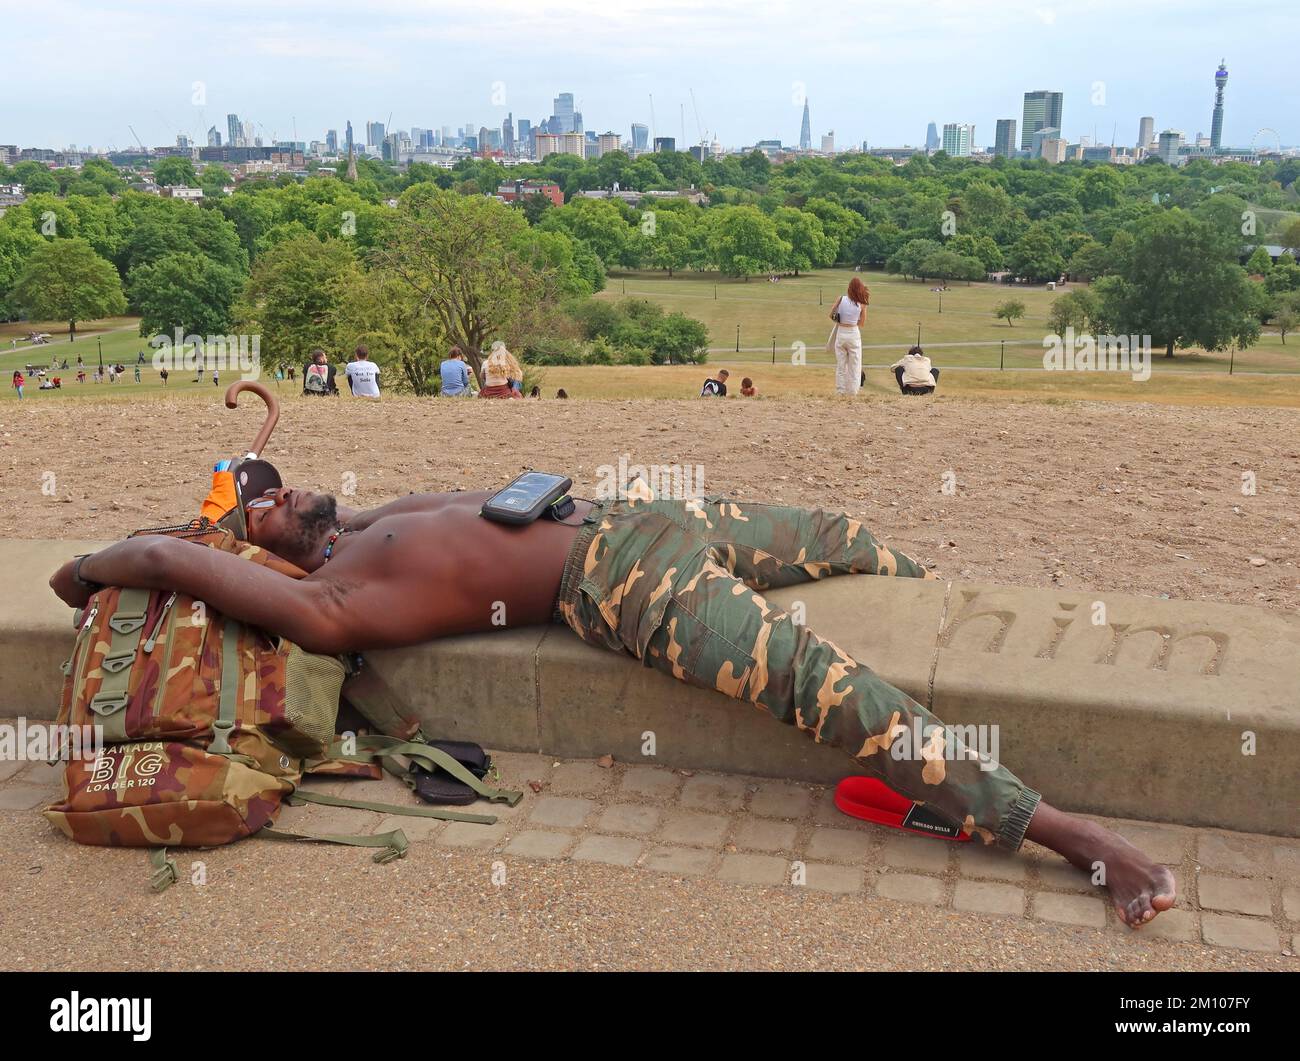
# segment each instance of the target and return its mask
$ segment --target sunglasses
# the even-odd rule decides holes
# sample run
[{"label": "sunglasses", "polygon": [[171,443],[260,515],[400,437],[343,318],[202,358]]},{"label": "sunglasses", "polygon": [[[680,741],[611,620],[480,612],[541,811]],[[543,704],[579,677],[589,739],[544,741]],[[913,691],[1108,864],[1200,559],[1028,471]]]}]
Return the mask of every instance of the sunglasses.
[{"label": "sunglasses", "polygon": [[245,505],[245,510],[250,511],[258,509],[270,509],[276,507],[281,503],[281,498],[277,495],[275,487],[265,492],[263,496],[254,499]]}]

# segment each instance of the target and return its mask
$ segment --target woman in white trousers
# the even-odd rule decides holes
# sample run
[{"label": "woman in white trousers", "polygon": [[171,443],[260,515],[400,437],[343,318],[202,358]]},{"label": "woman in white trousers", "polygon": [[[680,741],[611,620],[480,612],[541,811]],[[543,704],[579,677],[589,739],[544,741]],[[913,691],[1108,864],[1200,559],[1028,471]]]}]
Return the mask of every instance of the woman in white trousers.
[{"label": "woman in white trousers", "polygon": [[831,317],[836,323],[831,345],[836,361],[836,394],[855,395],[859,392],[862,369],[862,350],[860,326],[864,320],[869,297],[869,291],[859,278],[853,277],[849,284],[847,293],[839,298],[831,310]]}]

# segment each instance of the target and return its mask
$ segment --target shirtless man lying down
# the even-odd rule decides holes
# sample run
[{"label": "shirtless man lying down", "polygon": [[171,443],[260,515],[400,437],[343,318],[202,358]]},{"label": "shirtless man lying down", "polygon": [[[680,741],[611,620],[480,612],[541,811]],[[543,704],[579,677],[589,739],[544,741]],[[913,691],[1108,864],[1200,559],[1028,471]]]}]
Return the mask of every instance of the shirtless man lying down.
[{"label": "shirtless man lying down", "polygon": [[192,542],[158,536],[133,537],[59,569],[49,584],[64,601],[79,608],[98,584],[180,590],[229,615],[324,654],[402,646],[444,636],[491,630],[501,601],[512,626],[562,621],[588,642],[631,655],[675,678],[760,706],[772,716],[848,753],[894,788],[989,842],[1016,850],[1026,838],[1050,848],[1090,875],[1099,861],[1119,917],[1136,929],[1175,903],[1173,875],[1112,831],[1049,806],[1007,769],[959,746],[953,756],[894,757],[889,746],[917,721],[940,749],[955,737],[922,706],[761,596],[764,590],[846,573],[932,578],[917,562],[877,542],[858,521],[837,513],[727,500],[582,502],[565,523],[544,519],[518,527],[488,521],[478,514],[489,493],[413,494],[365,513],[340,508],[332,497],[282,486],[251,502],[247,512],[250,540],[311,572],[301,581]]}]

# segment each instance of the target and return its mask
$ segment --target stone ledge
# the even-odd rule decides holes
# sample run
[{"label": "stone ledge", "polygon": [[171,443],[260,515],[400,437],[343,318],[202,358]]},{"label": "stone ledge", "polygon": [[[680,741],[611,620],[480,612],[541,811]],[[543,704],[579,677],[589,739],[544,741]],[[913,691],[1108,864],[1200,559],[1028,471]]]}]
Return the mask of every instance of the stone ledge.
[{"label": "stone ledge", "polygon": [[[1060,807],[1103,815],[1299,836],[1292,795],[1300,772],[1300,618],[1250,607],[1130,596],[858,576],[789,588],[768,595],[786,608],[803,601],[808,623],[953,724],[998,725],[1000,759]],[[451,639],[372,655],[372,662],[418,710],[431,735],[475,740],[500,749],[582,758],[611,754],[623,761],[831,783],[858,769],[851,759],[765,717],[752,707],[674,681],[627,658],[584,644],[561,627],[538,627]],[[0,715],[53,718],[62,681],[58,668],[74,637],[68,613],[45,584],[61,560],[105,543],[4,540],[0,552],[8,592],[0,596]],[[1254,733],[1255,755],[1242,754],[1245,733]],[[642,754],[649,733],[654,735],[655,757]]]}]

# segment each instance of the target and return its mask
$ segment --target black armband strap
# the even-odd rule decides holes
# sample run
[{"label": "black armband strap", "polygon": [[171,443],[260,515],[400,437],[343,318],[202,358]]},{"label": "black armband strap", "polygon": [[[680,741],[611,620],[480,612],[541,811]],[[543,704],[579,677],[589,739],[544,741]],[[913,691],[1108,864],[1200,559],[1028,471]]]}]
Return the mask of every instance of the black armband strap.
[{"label": "black armband strap", "polygon": [[93,594],[104,588],[103,584],[89,580],[83,577],[81,573],[81,569],[85,559],[92,554],[82,554],[75,557],[76,563],[74,567],[73,578],[76,583]]}]

